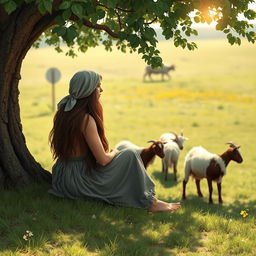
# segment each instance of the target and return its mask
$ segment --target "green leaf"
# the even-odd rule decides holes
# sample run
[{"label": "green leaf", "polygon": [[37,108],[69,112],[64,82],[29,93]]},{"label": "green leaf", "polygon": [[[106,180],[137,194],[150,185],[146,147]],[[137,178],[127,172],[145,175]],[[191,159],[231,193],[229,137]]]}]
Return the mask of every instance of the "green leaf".
[{"label": "green leaf", "polygon": [[216,28],[215,26],[216,30],[220,30],[221,31],[225,28],[226,24],[223,20],[219,20],[219,22],[216,26]]},{"label": "green leaf", "polygon": [[199,16],[195,16],[194,19],[194,20],[196,23],[200,23],[201,20]]},{"label": "green leaf", "polygon": [[250,9],[251,10],[249,10],[245,12],[244,11],[244,15],[246,18],[251,20],[256,19],[256,12],[255,11]]},{"label": "green leaf", "polygon": [[189,50],[193,50],[193,46],[191,44],[187,44],[187,47]]},{"label": "green leaf", "polygon": [[122,31],[121,30],[118,34],[120,39],[123,40],[127,39],[127,33]]},{"label": "green leaf", "polygon": [[115,8],[117,4],[118,0],[107,0],[106,3],[107,6],[111,8]]},{"label": "green leaf", "polygon": [[62,10],[70,8],[71,4],[71,2],[69,1],[65,1],[61,3],[58,7],[61,11]]},{"label": "green leaf", "polygon": [[101,10],[103,9],[98,9],[97,12],[98,19],[103,19],[105,16],[105,11]]},{"label": "green leaf", "polygon": [[151,39],[155,37],[156,35],[156,33],[154,29],[149,27],[145,27],[144,35],[146,38],[150,40]]},{"label": "green leaf", "polygon": [[193,29],[191,30],[191,34],[198,36],[198,31]]},{"label": "green leaf", "polygon": [[128,18],[127,16],[126,22],[128,25],[132,25],[136,20],[137,22],[138,16],[136,13],[131,13],[133,14],[129,14]]},{"label": "green leaf", "polygon": [[169,30],[165,30],[163,31],[163,35],[164,35],[166,40],[167,40],[173,37],[173,33],[171,29],[167,29]]},{"label": "green leaf", "polygon": [[148,55],[144,54],[142,57],[142,59],[146,59],[144,60],[148,61],[150,57]]},{"label": "green leaf", "polygon": [[134,28],[134,32],[135,30],[136,32],[141,28],[139,22],[134,22],[132,26]]},{"label": "green leaf", "polygon": [[156,57],[152,57],[150,62],[152,67],[152,68],[156,68],[161,66],[162,64],[162,58],[158,56],[154,56]]},{"label": "green leaf", "polygon": [[58,27],[53,28],[52,33],[54,33],[58,35],[58,36],[62,36],[66,34],[66,32],[67,28],[62,26],[58,26]]},{"label": "green leaf", "polygon": [[39,2],[38,7],[38,9],[41,14],[45,14],[46,13],[46,9],[43,3],[44,2]]},{"label": "green leaf", "polygon": [[62,16],[64,20],[68,20],[71,16],[71,14],[72,14],[70,9],[66,9],[62,14]]},{"label": "green leaf", "polygon": [[66,39],[67,43],[72,44],[73,44],[74,39],[78,36],[78,32],[76,30],[74,26],[71,26],[66,29],[66,33],[65,36],[66,34]]},{"label": "green leaf", "polygon": [[17,5],[14,1],[10,0],[12,1],[7,1],[9,2],[5,3],[4,7],[5,11],[9,14],[13,12],[17,7]]},{"label": "green leaf", "polygon": [[185,35],[188,36],[190,36],[191,35],[189,30],[187,30],[186,32],[185,30]]},{"label": "green leaf", "polygon": [[81,5],[77,3],[73,4],[71,7],[72,13],[74,13],[77,17],[82,18],[83,16],[83,9]]},{"label": "green leaf", "polygon": [[134,48],[138,47],[140,43],[140,39],[137,35],[133,34],[128,37],[128,41],[129,41],[132,48]]},{"label": "green leaf", "polygon": [[142,53],[146,52],[145,51],[143,48],[139,48],[138,51],[139,54]]},{"label": "green leaf", "polygon": [[56,23],[60,25],[64,25],[65,23],[65,21],[62,16],[58,15],[55,19]]},{"label": "green leaf", "polygon": [[227,37],[228,38],[228,42],[232,45],[236,42],[236,38],[230,34],[228,34]]},{"label": "green leaf", "polygon": [[43,3],[44,6],[46,10],[50,13],[52,12],[52,2],[48,0],[44,0]]}]

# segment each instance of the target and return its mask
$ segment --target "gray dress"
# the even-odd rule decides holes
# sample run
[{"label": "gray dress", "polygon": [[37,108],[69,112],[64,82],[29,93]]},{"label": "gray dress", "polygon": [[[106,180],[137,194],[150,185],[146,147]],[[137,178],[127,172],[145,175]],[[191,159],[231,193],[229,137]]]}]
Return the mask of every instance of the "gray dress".
[{"label": "gray dress", "polygon": [[96,170],[93,170],[93,175],[88,175],[86,171],[87,166],[83,158],[72,158],[66,162],[60,159],[57,160],[52,169],[52,188],[48,191],[53,195],[72,199],[83,198],[88,198],[102,200],[113,205],[125,206],[137,208],[149,208],[152,202],[152,199],[155,194],[154,189],[154,183],[148,175],[145,169],[139,154],[134,149],[126,149],[118,153],[110,163],[105,166],[97,165]]}]

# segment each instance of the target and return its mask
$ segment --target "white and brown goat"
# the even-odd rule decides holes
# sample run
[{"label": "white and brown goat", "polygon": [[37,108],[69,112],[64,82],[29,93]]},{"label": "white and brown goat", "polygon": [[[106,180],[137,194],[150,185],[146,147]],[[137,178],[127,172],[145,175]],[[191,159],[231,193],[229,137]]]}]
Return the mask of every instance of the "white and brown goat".
[{"label": "white and brown goat", "polygon": [[138,146],[129,141],[127,141],[125,140],[118,143],[115,147],[116,149],[120,150],[129,149],[133,149],[137,151],[140,155],[145,168],[147,168],[149,164],[151,164],[154,160],[156,155],[163,159],[164,155],[164,142],[153,140],[148,141],[148,143],[152,143],[150,146],[145,148],[141,147]]},{"label": "white and brown goat", "polygon": [[200,179],[206,178],[208,183],[209,195],[209,203],[213,203],[212,196],[212,181],[217,182],[218,194],[219,203],[223,202],[221,194],[221,184],[223,176],[226,174],[226,168],[230,161],[232,160],[238,163],[242,163],[243,159],[239,151],[240,146],[236,146],[233,142],[227,142],[230,146],[225,152],[219,155],[211,153],[206,150],[200,146],[192,148],[188,153],[185,158],[185,176],[183,182],[183,190],[182,199],[186,199],[186,185],[189,179],[190,175],[194,177],[196,182],[197,192],[199,197],[203,197],[200,188]]}]

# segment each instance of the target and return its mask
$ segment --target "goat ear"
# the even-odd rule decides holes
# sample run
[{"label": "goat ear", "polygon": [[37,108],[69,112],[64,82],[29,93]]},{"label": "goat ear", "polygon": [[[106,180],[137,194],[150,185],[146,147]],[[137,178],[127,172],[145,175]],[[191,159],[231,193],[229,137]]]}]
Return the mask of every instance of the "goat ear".
[{"label": "goat ear", "polygon": [[238,145],[240,146],[236,146],[235,149],[238,149],[242,146]]}]

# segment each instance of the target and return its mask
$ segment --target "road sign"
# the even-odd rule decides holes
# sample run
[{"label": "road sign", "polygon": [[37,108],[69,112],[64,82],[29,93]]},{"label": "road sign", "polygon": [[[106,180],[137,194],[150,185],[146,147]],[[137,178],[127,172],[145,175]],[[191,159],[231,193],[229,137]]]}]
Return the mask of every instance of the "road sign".
[{"label": "road sign", "polygon": [[59,81],[61,76],[61,75],[60,71],[56,68],[49,68],[46,73],[46,78],[52,85],[52,112],[55,112],[55,83]]},{"label": "road sign", "polygon": [[60,71],[56,68],[49,68],[46,73],[46,78],[50,83],[54,83],[58,82],[61,76],[61,75]]}]

